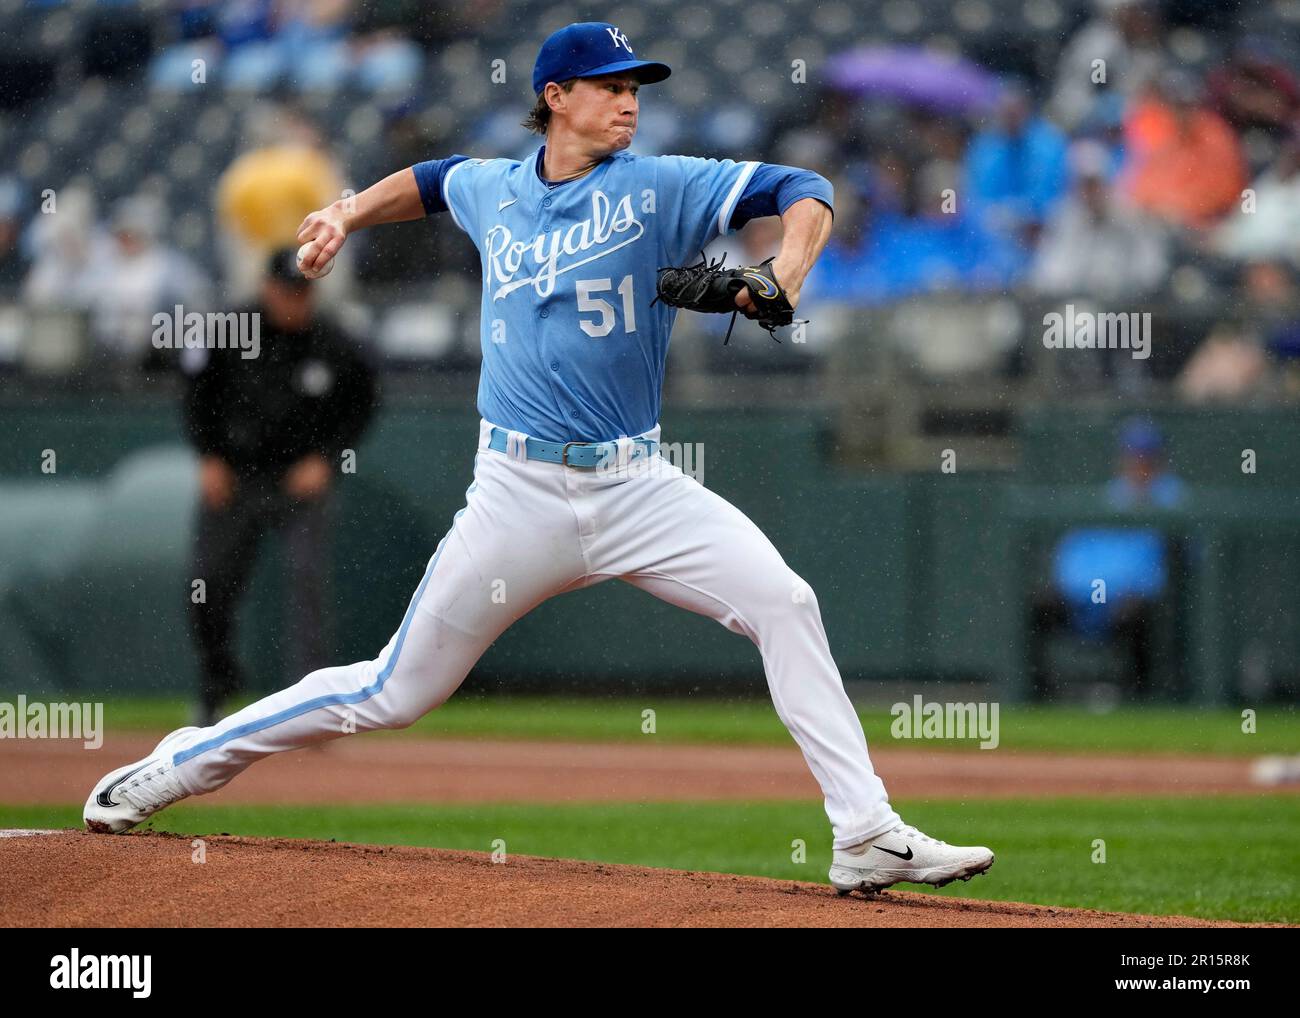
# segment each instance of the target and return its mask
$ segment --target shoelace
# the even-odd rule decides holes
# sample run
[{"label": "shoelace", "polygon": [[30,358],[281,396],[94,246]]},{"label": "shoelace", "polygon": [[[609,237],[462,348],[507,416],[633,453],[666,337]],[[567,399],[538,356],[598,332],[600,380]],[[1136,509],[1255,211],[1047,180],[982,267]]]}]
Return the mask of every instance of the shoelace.
[{"label": "shoelace", "polygon": [[142,811],[155,811],[183,797],[185,793],[173,777],[169,782],[166,763],[159,762],[143,771],[119,787],[118,794],[121,799],[129,803],[136,809]]},{"label": "shoelace", "polygon": [[[907,839],[939,845],[947,845],[944,841],[927,836],[911,825],[899,824],[885,833],[897,835]],[[882,835],[878,835],[869,842],[863,843],[848,850],[852,854],[859,855],[864,854],[869,847]]]},{"label": "shoelace", "polygon": [[925,842],[941,845],[947,844],[946,842],[927,836],[911,825],[898,825],[890,831],[910,839],[915,839]]}]

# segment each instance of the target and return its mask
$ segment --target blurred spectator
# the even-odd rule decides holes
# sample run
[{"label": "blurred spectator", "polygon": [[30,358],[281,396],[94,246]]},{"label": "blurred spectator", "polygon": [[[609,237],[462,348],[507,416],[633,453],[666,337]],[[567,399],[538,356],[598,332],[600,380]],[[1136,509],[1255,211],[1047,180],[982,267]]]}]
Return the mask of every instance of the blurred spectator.
[{"label": "blurred spectator", "polygon": [[[1132,693],[1137,700],[1148,700],[1154,692],[1154,624],[1157,610],[1169,593],[1174,570],[1173,549],[1157,528],[1087,527],[1071,531],[1062,537],[1054,549],[1051,588],[1035,598],[1030,611],[1029,650],[1032,687],[1036,700],[1054,696],[1058,691],[1048,667],[1047,642],[1050,635],[1067,630],[1094,638],[1107,638],[1124,650],[1131,669]],[[1151,508],[1174,509],[1185,500],[1185,484],[1167,468],[1164,435],[1151,423],[1137,419],[1125,422],[1120,431],[1117,473],[1105,489],[1105,503],[1115,511],[1138,511]]]},{"label": "blurred spectator", "polygon": [[882,220],[875,235],[875,255],[883,271],[882,281],[894,298],[941,290],[984,292],[1006,288],[1015,281],[1023,264],[1023,252],[1009,241],[984,229],[973,216],[946,215],[936,208],[927,215]]},{"label": "blurred spectator", "polygon": [[178,303],[188,310],[208,311],[212,290],[205,275],[180,251],[162,242],[165,211],[158,198],[144,193],[118,202],[111,221],[112,247],[108,257],[93,273],[87,285],[92,334],[100,354],[123,366],[136,367],[152,363],[156,352],[151,342],[153,316],[160,312],[171,314]]},{"label": "blurred spectator", "polygon": [[907,136],[912,140],[910,156],[912,184],[916,202],[921,208],[940,207],[949,193],[956,196],[958,210],[964,215],[968,210],[960,206],[964,189],[963,166],[966,158],[968,130],[964,121],[952,115],[913,110],[908,112]]},{"label": "blurred spectator", "polygon": [[949,205],[926,178],[913,176],[903,194],[904,204],[901,216],[882,215],[877,221],[874,237],[875,258],[885,285],[895,298],[939,290],[982,292],[1004,288],[1015,282],[1028,266],[1028,250],[1016,237],[990,230],[973,211],[963,206],[959,197],[955,205]]},{"label": "blurred spectator", "polygon": [[1202,403],[1217,400],[1237,401],[1251,394],[1267,378],[1268,360],[1262,347],[1254,336],[1229,327],[1218,327],[1198,347],[1180,373],[1176,383],[1179,394],[1190,402]]},{"label": "blurred spectator", "polygon": [[1288,313],[1296,304],[1296,283],[1294,273],[1286,263],[1278,261],[1257,261],[1243,267],[1240,288],[1246,310],[1258,319],[1274,318]]},{"label": "blurred spectator", "polygon": [[1225,256],[1244,261],[1284,259],[1300,266],[1300,120],[1294,124],[1273,165],[1250,185],[1254,194],[1251,203],[1242,207],[1217,230],[1214,240],[1215,248]]},{"label": "blurred spectator", "polygon": [[1006,86],[998,104],[993,122],[974,137],[967,152],[965,169],[967,197],[987,228],[1009,235],[1030,246],[1066,189],[1066,138],[1054,125],[1032,112],[1029,94],[1022,83],[1012,82]]},{"label": "blurred spectator", "polygon": [[269,39],[242,47],[231,55],[224,72],[225,86],[229,88],[265,93],[282,83],[299,92],[329,92],[341,86],[350,74],[350,53],[347,39],[352,0],[279,0],[274,6],[273,34]]},{"label": "blurred spectator", "polygon": [[0,179],[0,292],[16,291],[29,269],[29,260],[21,246],[24,201],[22,188],[15,178],[5,177]]},{"label": "blurred spectator", "polygon": [[1148,91],[1132,109],[1127,124],[1130,165],[1125,169],[1125,186],[1135,205],[1170,223],[1192,228],[1206,227],[1236,205],[1246,184],[1245,163],[1239,142],[1223,119],[1201,105],[1200,87],[1196,80],[1180,70],[1163,73],[1157,87]]},{"label": "blurred spectator", "polygon": [[[1116,91],[1126,98],[1134,96],[1163,69],[1168,60],[1164,43],[1164,30],[1155,0],[1094,0],[1095,14],[1070,40],[1060,58],[1050,110],[1056,120],[1071,132],[1088,117],[1095,103],[1104,95]],[[1104,75],[1104,83],[1096,79],[1099,69]]]},{"label": "blurred spectator", "polygon": [[1289,362],[1295,357],[1296,338],[1300,333],[1300,308],[1294,271],[1288,261],[1253,261],[1242,267],[1238,284],[1241,297],[1229,316],[1217,325],[1184,365],[1176,384],[1180,396],[1195,403],[1220,400],[1237,401],[1279,390],[1282,380],[1280,374],[1271,369],[1269,353]]},{"label": "blurred spectator", "polygon": [[1300,112],[1300,84],[1286,62],[1286,57],[1276,44],[1266,38],[1251,36],[1239,42],[1228,62],[1208,75],[1206,86],[1210,105],[1239,133],[1255,128],[1277,136],[1288,133]]},{"label": "blurred spectator", "polygon": [[1169,268],[1168,240],[1162,228],[1121,207],[1107,181],[1110,163],[1108,152],[1096,141],[1077,142],[1069,153],[1075,184],[1069,196],[1046,229],[1032,270],[1032,284],[1039,293],[1059,298],[1090,297],[1103,301],[1118,302],[1148,294],[1161,287]]},{"label": "blurred spectator", "polygon": [[309,0],[283,18],[278,38],[284,71],[290,84],[300,91],[329,91],[350,83],[368,94],[395,97],[414,93],[423,70],[423,55],[419,45],[407,36],[407,27],[437,16],[442,5],[414,4],[406,0],[365,0],[353,15],[351,0]]},{"label": "blurred spectator", "polygon": [[437,52],[457,38],[478,34],[481,25],[501,16],[502,0],[448,0],[435,4],[422,0],[364,0],[357,9],[352,26],[354,33],[350,44],[351,70],[354,82],[367,93],[390,97],[416,94],[424,67],[425,51]]},{"label": "blurred spectator", "polygon": [[1107,500],[1116,509],[1136,509],[1146,507],[1173,508],[1182,503],[1186,493],[1185,484],[1168,468],[1165,436],[1157,426],[1140,418],[1133,418],[1123,423],[1119,435],[1119,461],[1115,477],[1107,485]]},{"label": "blurred spectator", "polygon": [[[253,129],[263,144],[240,156],[223,172],[216,186],[215,202],[223,249],[228,298],[236,302],[248,300],[257,287],[260,268],[273,250],[296,243],[297,231],[306,215],[342,197],[343,180],[311,124],[292,113],[284,114],[268,105],[258,110],[260,120]],[[346,291],[352,278],[352,262],[345,249],[336,259],[334,271],[320,282],[321,296],[332,296]]]},{"label": "blurred spectator", "polygon": [[300,92],[329,92],[351,83],[372,94],[402,94],[413,90],[423,69],[422,49],[404,32],[407,25],[421,26],[438,8],[396,0],[371,0],[357,9],[353,0],[239,0],[227,3],[186,3],[176,14],[174,26],[177,41],[158,56],[150,70],[153,87],[160,90],[185,90],[195,86],[192,63],[198,58],[206,62],[206,82],[219,82],[226,89],[266,95],[282,83]]},{"label": "blurred spectator", "polygon": [[1102,146],[1106,154],[1106,179],[1112,182],[1118,177],[1125,162],[1126,149],[1124,131],[1124,100],[1118,93],[1110,92],[1099,97],[1090,114],[1079,125],[1075,133],[1075,139],[1092,141]]},{"label": "blurred spectator", "polygon": [[[253,80],[251,67],[270,47],[274,32],[274,0],[185,0],[176,5],[174,25],[176,41],[157,56],[150,69],[151,84],[157,90],[180,91],[221,81],[251,87],[264,85],[265,81]],[[197,59],[204,63],[200,82],[194,80],[194,63]],[[240,50],[248,50],[249,57],[238,58]],[[246,66],[240,69],[241,58]]]},{"label": "blurred spectator", "polygon": [[[869,106],[847,91],[828,86],[818,87],[810,84],[807,88],[816,89],[809,103],[777,111],[769,122],[769,136],[762,149],[768,153],[766,161],[803,167],[830,177],[847,165],[867,162],[868,155],[864,150],[868,141],[862,128],[862,119],[869,114]],[[707,149],[710,140],[700,139],[702,146]]]},{"label": "blurred spectator", "polygon": [[94,277],[112,257],[113,241],[98,222],[95,198],[87,187],[74,183],[56,193],[52,210],[38,215],[31,229],[31,242],[35,256],[33,264],[23,284],[22,295],[24,302],[34,307],[85,310],[90,306]]},{"label": "blurred spectator", "polygon": [[331,561],[329,537],[333,485],[343,450],[355,447],[377,407],[375,373],[356,342],[315,311],[314,287],[296,271],[296,248],[274,253],[257,303],[244,312],[260,314],[258,356],[249,359],[241,347],[185,350],[182,363],[192,380],[183,404],[187,430],[200,456],[200,494],[192,576],[205,580],[206,599],[198,604],[188,598],[201,663],[199,724],[214,724],[225,700],[243,690],[243,677],[235,652],[234,623],[264,535],[283,528],[287,544],[290,592],[286,623],[290,629],[288,674],[296,679],[325,665],[330,655],[327,587]]},{"label": "blurred spectator", "polygon": [[1025,266],[1025,251],[1017,244],[984,228],[975,216],[945,212],[940,194],[916,193],[911,183],[903,206],[896,192],[898,164],[887,158],[869,170],[859,169],[851,173],[847,209],[840,206],[840,192],[837,188],[837,220],[830,241],[810,273],[803,292],[809,299],[873,305],[939,290],[983,292],[1011,286]]}]

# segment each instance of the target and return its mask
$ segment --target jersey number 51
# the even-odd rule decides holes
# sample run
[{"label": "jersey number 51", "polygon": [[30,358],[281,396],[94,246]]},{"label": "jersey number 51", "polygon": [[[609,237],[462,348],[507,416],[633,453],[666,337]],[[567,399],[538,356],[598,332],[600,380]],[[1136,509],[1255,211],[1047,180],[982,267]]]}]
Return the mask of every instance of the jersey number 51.
[{"label": "jersey number 51", "polygon": [[[599,320],[579,319],[579,326],[591,338],[600,338],[607,336],[613,331],[616,321],[616,310],[610,302],[592,295],[612,290],[612,280],[608,278],[575,280],[578,309],[579,313],[596,312],[599,316]],[[635,313],[633,295],[633,278],[631,273],[622,279],[617,288],[617,292],[621,298],[625,333],[632,333],[636,331]]]}]

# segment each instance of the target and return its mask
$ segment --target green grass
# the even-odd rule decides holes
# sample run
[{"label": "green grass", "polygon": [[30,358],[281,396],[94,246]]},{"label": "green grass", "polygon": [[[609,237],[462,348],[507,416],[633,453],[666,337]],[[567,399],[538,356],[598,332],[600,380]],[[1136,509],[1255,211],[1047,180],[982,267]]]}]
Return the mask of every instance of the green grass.
[{"label": "green grass", "polygon": [[[633,742],[646,738],[642,733],[643,710],[655,711],[655,738],[660,742],[765,745],[791,745],[791,740],[768,701],[661,697],[648,695],[636,698],[456,697],[395,737],[438,735],[453,737]],[[1292,707],[1268,704],[1258,708],[1257,733],[1243,735],[1241,712],[1233,709],[1204,710],[1180,707],[1123,708],[1102,715],[1073,707],[1021,707],[1006,703],[999,710],[1001,748],[1089,752],[1257,754],[1300,752],[1300,713]],[[105,701],[105,725],[111,730],[166,731],[189,722],[190,705],[182,699],[116,699]],[[889,732],[893,719],[888,705],[858,708],[868,739],[872,744],[967,750],[977,745],[973,740],[895,740]]]},{"label": "green grass", "polygon": [[[1295,865],[1300,837],[1300,797],[1245,797],[1000,801],[965,804],[948,801],[911,801],[897,806],[907,821],[952,843],[987,843],[999,858],[989,875],[934,892],[947,895],[1154,914],[1176,914],[1243,921],[1300,922],[1300,869]],[[830,838],[824,815],[815,803],[756,803],[436,806],[407,805],[322,808],[293,806],[175,807],[154,820],[155,829],[179,833],[275,836],[489,851],[502,838],[507,852],[826,882]],[[77,808],[0,807],[0,827],[59,828],[79,825]],[[798,838],[807,844],[806,862],[793,862],[791,845]],[[1095,838],[1105,840],[1106,863],[1092,862]]]}]

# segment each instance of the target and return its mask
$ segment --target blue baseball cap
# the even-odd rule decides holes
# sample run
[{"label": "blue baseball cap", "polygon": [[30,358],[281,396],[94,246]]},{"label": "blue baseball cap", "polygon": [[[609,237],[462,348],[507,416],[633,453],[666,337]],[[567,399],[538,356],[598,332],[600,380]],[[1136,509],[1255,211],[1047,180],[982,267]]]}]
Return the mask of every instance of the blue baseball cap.
[{"label": "blue baseball cap", "polygon": [[572,78],[582,78],[635,70],[635,77],[643,83],[659,82],[670,76],[670,68],[662,63],[637,60],[626,36],[613,24],[589,22],[571,24],[551,34],[540,47],[533,74],[534,93],[540,95],[548,82],[562,82]]}]

